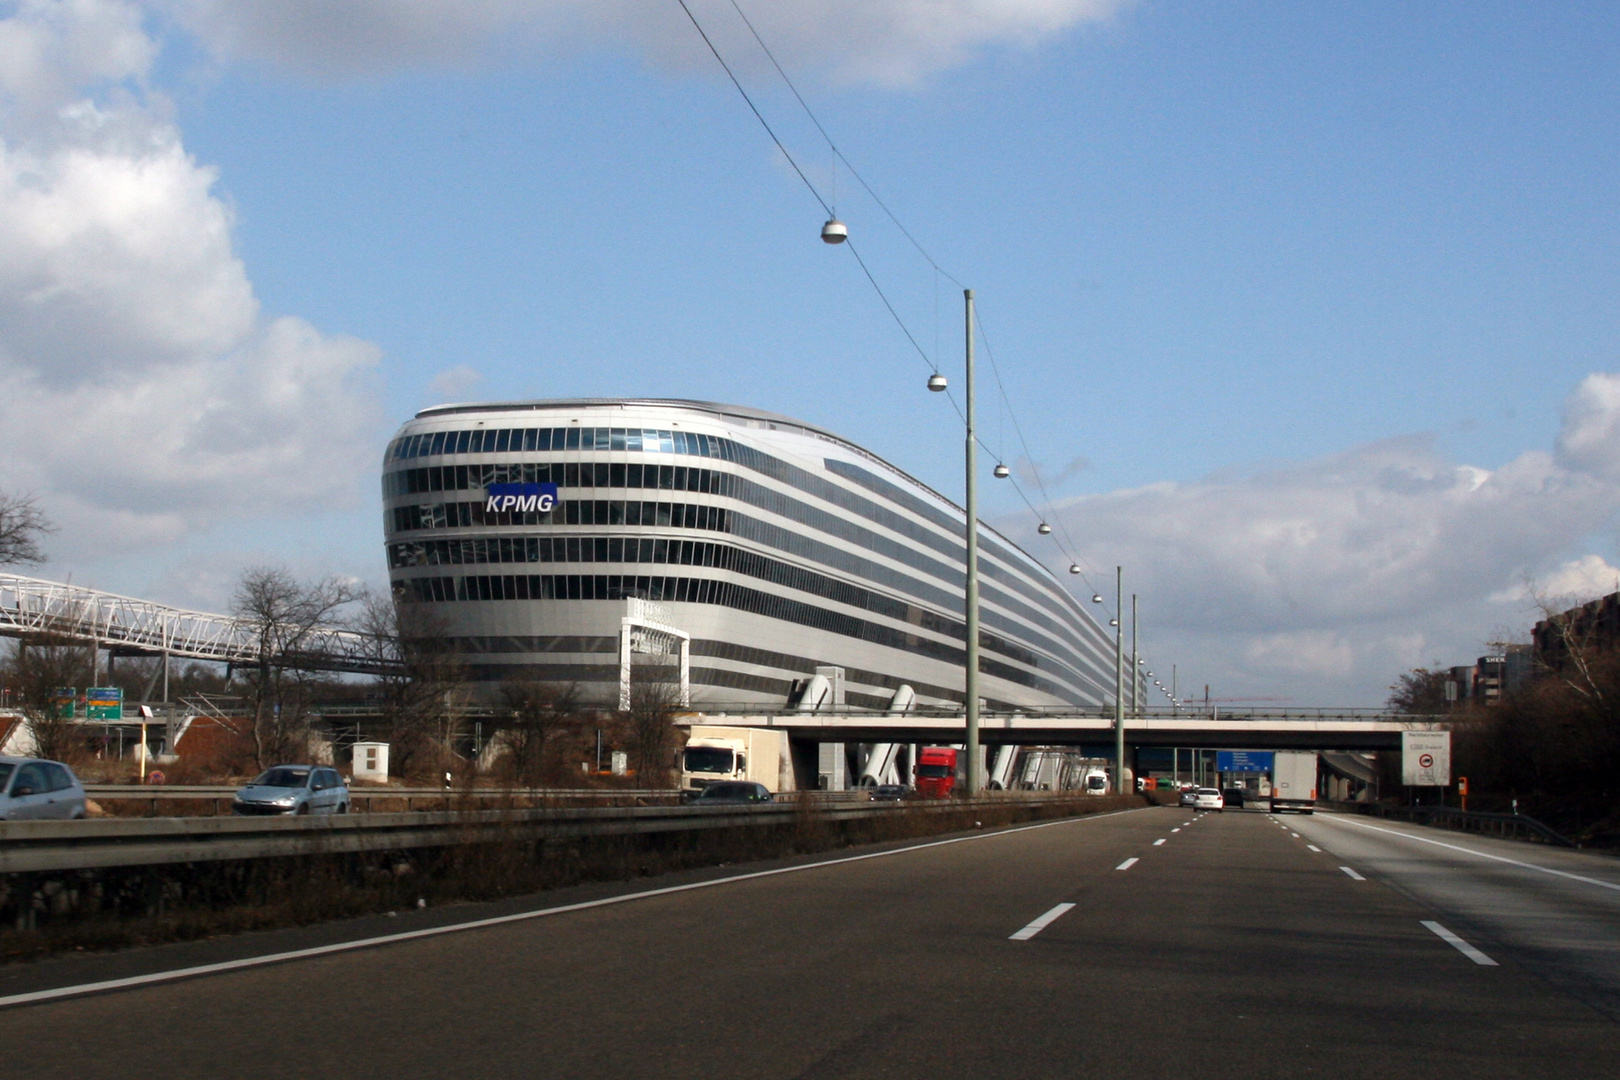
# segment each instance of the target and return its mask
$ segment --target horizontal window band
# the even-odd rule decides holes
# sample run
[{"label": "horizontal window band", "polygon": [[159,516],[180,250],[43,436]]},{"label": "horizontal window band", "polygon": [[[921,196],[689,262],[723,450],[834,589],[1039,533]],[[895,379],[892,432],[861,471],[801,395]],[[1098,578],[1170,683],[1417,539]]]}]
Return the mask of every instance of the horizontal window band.
[{"label": "horizontal window band", "polygon": [[[586,563],[691,565],[731,569],[873,610],[872,594],[863,592],[860,600],[847,600],[835,594],[837,582],[811,570],[772,560],[717,542],[648,537],[556,536],[488,537],[403,541],[388,545],[389,568],[504,564]],[[1110,678],[1099,658],[1087,658],[1073,635],[1052,637],[1058,625],[991,586],[984,597],[991,607],[981,609],[981,624],[996,631],[1007,644],[1000,651],[1038,667],[1033,655],[1015,655],[1018,639],[1030,641],[1101,692]],[[815,540],[794,543],[795,534],[734,513],[729,522],[735,534],[809,557],[831,558],[840,552]],[[847,557],[850,572],[879,575],[879,582],[941,607],[960,604],[960,598],[854,555]],[[965,630],[959,621],[943,618],[922,607],[883,613],[933,629],[936,621],[946,634],[965,640]],[[1024,625],[993,609],[1004,604],[1033,625]],[[813,582],[811,588],[798,584],[800,580]]]},{"label": "horizontal window band", "polygon": [[[686,565],[704,566],[736,573],[861,609],[941,635],[966,642],[966,628],[962,622],[855,585],[829,578],[804,568],[727,545],[703,542],[648,541],[659,553],[685,559]],[[1014,642],[980,628],[981,647],[1032,668],[1067,667],[1060,659],[1037,654]],[[533,539],[536,548],[574,547],[565,538]],[[500,598],[538,599],[529,588],[518,584],[514,574],[510,588],[521,595]],[[619,584],[608,589],[639,591],[638,585],[623,586],[626,575],[618,575]],[[456,589],[456,599],[473,599],[464,585]],[[612,539],[605,539],[603,546],[611,554],[616,546]],[[1080,673],[1068,667],[1068,678],[1082,680]],[[568,575],[584,581],[584,575]],[[602,599],[594,595],[580,598]],[[447,591],[441,586],[439,596]]]},{"label": "horizontal window band", "polygon": [[[849,615],[729,582],[703,578],[620,575],[471,575],[462,577],[412,578],[394,583],[412,599],[429,602],[525,600],[622,600],[635,596],[658,601],[713,604],[815,628],[959,666],[965,659],[965,649]],[[980,672],[1043,691],[1062,700],[1078,702],[1084,700],[1078,686],[1064,686],[1041,676],[980,654]],[[981,648],[990,652],[994,644],[981,635]]]},{"label": "horizontal window band", "polygon": [[[577,450],[654,450],[665,453],[699,453],[739,465],[874,522],[946,557],[960,577],[966,551],[959,537],[963,522],[914,494],[855,465],[832,458],[823,459],[828,471],[860,486],[936,526],[932,529],[823,477],[731,439],[662,430],[572,427],[548,429],[487,429],[457,433],[404,437],[391,445],[386,461],[435,453],[502,452]],[[741,499],[762,508],[771,497],[799,502],[728,472],[703,468],[627,462],[512,462],[508,463],[429,467],[384,473],[384,497],[443,490],[467,490],[498,482],[553,482],[562,486],[641,487],[708,492]],[[981,528],[981,576],[996,579],[1043,607],[1054,607],[1093,637],[1092,647],[1107,648],[1106,636],[1086,611],[1040,564],[989,529]],[[784,516],[815,526],[810,518],[827,516],[825,511],[800,503]],[[878,534],[868,534],[871,541],[887,541]],[[421,453],[394,453],[396,447]],[[1028,577],[1012,569],[1021,565]],[[821,530],[838,533],[836,525]]]},{"label": "horizontal window band", "polygon": [[[618,638],[614,636],[560,636],[451,637],[447,639],[449,647],[464,655],[533,654],[537,655],[618,653]],[[699,638],[691,641],[691,656],[773,669],[788,673],[789,679],[809,677],[828,661],[792,655],[728,641]],[[864,669],[845,666],[846,685],[884,688],[892,692],[886,696],[852,689],[846,691],[848,702],[872,709],[885,709],[892,702],[892,693],[902,685],[909,685],[918,693],[934,699],[962,703],[963,695],[960,690]],[[990,701],[991,707],[1010,710],[1016,707],[1013,703]],[[617,679],[617,669],[604,666],[600,669]]]}]

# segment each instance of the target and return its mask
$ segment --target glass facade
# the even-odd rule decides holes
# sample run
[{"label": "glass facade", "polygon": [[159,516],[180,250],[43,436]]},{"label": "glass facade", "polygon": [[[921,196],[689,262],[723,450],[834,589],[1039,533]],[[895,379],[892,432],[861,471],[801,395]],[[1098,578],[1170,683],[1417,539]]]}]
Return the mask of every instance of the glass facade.
[{"label": "glass facade", "polygon": [[[443,605],[474,671],[524,669],[478,642],[615,640],[627,596],[691,606],[694,620],[722,632],[693,637],[716,659],[772,672],[693,667],[694,686],[775,695],[809,664],[838,663],[852,685],[892,690],[903,683],[944,704],[962,699],[943,666],[963,663],[961,511],[929,489],[835,436],[750,410],[681,402],[540,402],[428,410],[406,425],[385,451],[383,482],[388,564],[396,591],[418,601]],[[1100,705],[1113,688],[1113,642],[1048,571],[988,529],[981,528],[981,665],[988,697],[1005,705]],[[490,510],[483,489],[511,483],[557,485],[557,505],[549,512]],[[467,633],[518,621],[541,632],[554,619],[577,626],[582,618],[601,623],[601,635]],[[608,411],[670,416],[665,425],[621,426],[591,421]],[[852,686],[850,700],[883,703],[882,692]],[[591,682],[607,679],[609,665],[593,662]]]}]

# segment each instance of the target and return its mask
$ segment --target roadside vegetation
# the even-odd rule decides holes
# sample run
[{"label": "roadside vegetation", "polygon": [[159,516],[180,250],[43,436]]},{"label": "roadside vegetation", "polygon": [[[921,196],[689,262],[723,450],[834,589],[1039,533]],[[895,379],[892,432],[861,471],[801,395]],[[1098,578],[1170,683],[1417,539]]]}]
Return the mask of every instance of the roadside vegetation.
[{"label": "roadside vegetation", "polygon": [[[1555,661],[1538,654],[1532,678],[1491,703],[1475,700],[1450,705],[1445,698],[1446,671],[1420,668],[1403,675],[1393,688],[1389,705],[1398,711],[1447,715],[1453,735],[1453,777],[1466,776],[1469,782],[1469,810],[1527,813],[1584,846],[1620,848],[1620,647],[1563,613],[1547,611],[1547,623],[1558,646]],[[1398,754],[1386,774],[1386,791],[1399,790]]]}]

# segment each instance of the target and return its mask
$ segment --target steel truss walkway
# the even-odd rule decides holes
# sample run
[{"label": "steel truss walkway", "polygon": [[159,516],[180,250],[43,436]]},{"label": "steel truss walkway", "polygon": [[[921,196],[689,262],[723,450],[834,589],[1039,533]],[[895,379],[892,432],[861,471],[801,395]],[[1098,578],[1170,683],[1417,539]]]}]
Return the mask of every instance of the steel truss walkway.
[{"label": "steel truss walkway", "polygon": [[[252,665],[260,661],[260,642],[252,624],[231,616],[186,610],[78,586],[15,575],[0,574],[0,636],[49,635],[108,649],[119,654],[161,656]],[[307,633],[296,656],[283,658],[312,669],[375,674],[392,668],[376,638],[335,627],[318,627]]]}]

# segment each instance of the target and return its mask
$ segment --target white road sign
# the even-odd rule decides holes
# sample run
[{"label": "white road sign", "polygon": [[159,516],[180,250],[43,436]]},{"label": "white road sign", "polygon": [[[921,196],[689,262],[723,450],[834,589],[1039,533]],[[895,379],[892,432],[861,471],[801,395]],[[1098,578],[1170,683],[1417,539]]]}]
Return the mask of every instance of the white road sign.
[{"label": "white road sign", "polygon": [[1409,786],[1449,786],[1451,782],[1451,732],[1402,732],[1402,783]]}]

